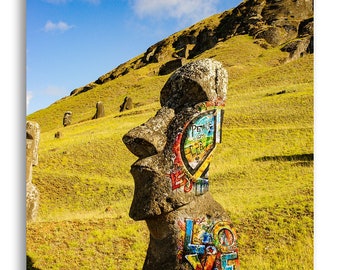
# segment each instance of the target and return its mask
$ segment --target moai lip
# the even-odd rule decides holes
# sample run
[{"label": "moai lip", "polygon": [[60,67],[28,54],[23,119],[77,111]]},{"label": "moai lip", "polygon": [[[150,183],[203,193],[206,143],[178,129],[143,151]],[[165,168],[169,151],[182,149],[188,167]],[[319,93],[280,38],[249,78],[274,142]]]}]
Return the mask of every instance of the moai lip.
[{"label": "moai lip", "polygon": [[162,107],[153,118],[149,119],[143,124],[131,130],[123,136],[123,141],[129,150],[139,158],[131,167],[131,173],[135,182],[134,196],[130,209],[129,216],[135,220],[146,220],[150,233],[150,240],[144,264],[143,269],[235,269],[239,269],[239,264],[236,232],[229,217],[222,206],[214,200],[209,191],[209,167],[214,149],[222,140],[222,134],[223,111],[227,91],[228,75],[221,63],[211,59],[204,59],[189,63],[176,70],[165,84],[160,93],[160,102]]}]

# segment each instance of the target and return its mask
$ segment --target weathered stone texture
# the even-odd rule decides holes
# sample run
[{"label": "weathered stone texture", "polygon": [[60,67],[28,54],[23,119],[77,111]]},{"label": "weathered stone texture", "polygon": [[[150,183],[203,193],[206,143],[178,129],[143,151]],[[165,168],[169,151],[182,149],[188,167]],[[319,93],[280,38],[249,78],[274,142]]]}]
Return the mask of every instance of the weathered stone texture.
[{"label": "weathered stone texture", "polygon": [[40,139],[40,127],[38,123],[30,121],[26,121],[26,155],[28,162],[32,164],[33,165],[37,165],[38,163],[38,150]]},{"label": "weathered stone texture", "polygon": [[125,98],[123,102],[120,106],[120,112],[122,112],[126,110],[129,110],[133,108],[132,98],[130,97],[125,97]]},{"label": "weathered stone texture", "polygon": [[164,133],[167,127],[174,116],[174,110],[164,107],[157,112],[156,116],[148,120],[146,123],[131,130],[123,137],[123,141],[129,150],[138,157],[143,158],[154,155],[161,152],[164,148],[167,139]]},{"label": "weathered stone texture", "polygon": [[36,219],[38,212],[39,198],[39,194],[38,190],[32,182],[32,178],[33,166],[38,165],[38,149],[40,138],[40,127],[38,123],[30,121],[27,121],[26,124],[26,221],[33,221]]},{"label": "weathered stone texture", "polygon": [[225,69],[223,68],[221,63],[210,59],[204,59],[189,63],[176,71],[174,73],[165,84],[161,91],[160,98],[161,106],[165,106],[170,108],[177,109],[188,107],[193,107],[195,104],[206,101],[215,101],[219,99],[223,101],[226,99],[227,89],[228,75]]},{"label": "weathered stone texture", "polygon": [[70,111],[68,111],[64,113],[63,122],[63,126],[65,127],[69,125],[71,125],[72,121],[72,112]]},{"label": "weathered stone texture", "polygon": [[[236,232],[229,217],[222,206],[214,200],[208,190],[208,174],[212,151],[221,138],[222,113],[227,91],[228,75],[221,63],[211,59],[203,59],[185,65],[175,71],[163,87],[160,97],[162,107],[155,116],[143,124],[131,130],[123,137],[123,141],[129,150],[139,158],[131,167],[131,173],[135,182],[134,195],[129,214],[135,220],[146,220],[150,234],[150,241],[143,269],[199,269],[216,269],[223,270],[222,265],[232,264],[235,270],[239,269],[239,265]],[[220,236],[228,234],[228,246],[221,242]],[[192,244],[192,237],[200,237],[201,244]]]},{"label": "weathered stone texture", "polygon": [[26,184],[26,221],[30,222],[31,221],[35,221],[38,215],[39,203],[40,196],[37,187],[31,182],[27,183]]},{"label": "weathered stone texture", "polygon": [[92,119],[97,119],[105,116],[105,114],[104,105],[102,101],[98,101],[96,104],[96,112]]},{"label": "weathered stone texture", "polygon": [[183,64],[183,58],[179,58],[167,62],[160,67],[159,71],[159,75],[165,75],[169,74],[174,71],[178,68],[182,66]]}]

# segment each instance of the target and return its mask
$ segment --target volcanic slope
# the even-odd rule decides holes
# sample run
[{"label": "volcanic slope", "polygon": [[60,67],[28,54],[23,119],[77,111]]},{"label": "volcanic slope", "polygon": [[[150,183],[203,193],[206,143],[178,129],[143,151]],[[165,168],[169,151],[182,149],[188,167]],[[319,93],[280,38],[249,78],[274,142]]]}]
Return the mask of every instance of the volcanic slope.
[{"label": "volcanic slope", "polygon": [[[293,60],[289,51],[282,50],[286,43],[274,46],[261,39],[245,34],[220,40],[212,47],[191,58],[184,58],[186,62],[204,58],[212,58],[221,62],[229,73],[229,84],[223,124],[222,144],[218,145],[211,164],[209,179],[211,194],[229,213],[239,234],[240,261],[242,269],[313,269],[313,54],[306,53]],[[37,121],[41,127],[41,138],[39,148],[39,164],[33,168],[33,181],[40,193],[38,220],[27,224],[26,241],[28,269],[142,269],[148,241],[148,231],[144,222],[136,222],[127,216],[133,195],[134,183],[129,171],[131,164],[138,159],[128,151],[122,142],[122,136],[130,129],[141,124],[153,116],[160,107],[158,94],[171,73],[161,76],[157,73],[164,62],[158,61],[136,68],[132,68],[115,78],[106,81],[86,91],[75,93],[56,102],[47,108],[27,116],[27,120]],[[100,100],[104,103],[106,116],[92,121],[95,110],[95,103]],[[119,106],[126,95],[132,98],[135,108],[119,113]],[[191,30],[218,23],[219,14],[192,26]],[[66,127],[62,125],[64,111],[73,111],[72,124]],[[58,140],[54,136],[58,130],[63,134]],[[137,62],[143,55],[132,59],[129,63]]]}]

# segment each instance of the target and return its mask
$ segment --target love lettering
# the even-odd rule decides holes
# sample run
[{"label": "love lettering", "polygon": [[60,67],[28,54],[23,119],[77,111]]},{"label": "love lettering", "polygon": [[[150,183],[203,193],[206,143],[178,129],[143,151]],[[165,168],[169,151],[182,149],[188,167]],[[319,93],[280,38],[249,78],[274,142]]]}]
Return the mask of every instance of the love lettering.
[{"label": "love lettering", "polygon": [[188,262],[194,270],[233,270],[239,265],[238,256],[238,251],[236,245],[236,234],[233,228],[225,221],[214,223],[210,221],[199,220],[195,221],[191,219],[186,219],[182,227],[184,231],[184,236],[182,249],[182,258]]}]

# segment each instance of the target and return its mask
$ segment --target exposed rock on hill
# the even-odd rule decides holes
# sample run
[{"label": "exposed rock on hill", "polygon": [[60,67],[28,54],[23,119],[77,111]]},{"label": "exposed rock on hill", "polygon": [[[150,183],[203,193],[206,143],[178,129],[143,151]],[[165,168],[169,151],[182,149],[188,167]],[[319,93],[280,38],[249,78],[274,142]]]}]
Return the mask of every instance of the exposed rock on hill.
[{"label": "exposed rock on hill", "polygon": [[101,84],[127,74],[132,69],[138,69],[150,63],[158,63],[162,64],[158,75],[170,74],[176,68],[183,64],[185,59],[191,59],[205,51],[211,49],[218,43],[237,35],[251,35],[264,48],[280,46],[282,50],[290,53],[289,60],[293,60],[307,53],[313,53],[313,40],[314,24],[313,26],[314,11],[313,0],[246,0],[235,8],[213,16],[204,20],[157,43],[149,47],[143,55],[120,65],[116,68],[100,77],[95,81],[72,91],[70,95],[76,95],[80,93],[85,92]]},{"label": "exposed rock on hill", "polygon": [[183,58],[178,58],[174,60],[171,60],[162,65],[159,69],[159,75],[164,75],[169,74],[174,71],[178,68],[182,66],[183,64]]}]

